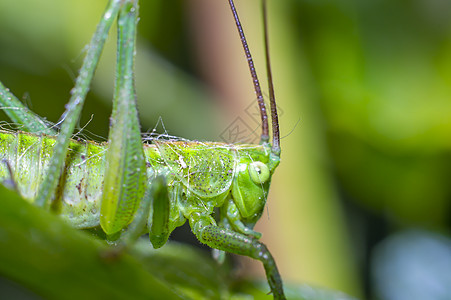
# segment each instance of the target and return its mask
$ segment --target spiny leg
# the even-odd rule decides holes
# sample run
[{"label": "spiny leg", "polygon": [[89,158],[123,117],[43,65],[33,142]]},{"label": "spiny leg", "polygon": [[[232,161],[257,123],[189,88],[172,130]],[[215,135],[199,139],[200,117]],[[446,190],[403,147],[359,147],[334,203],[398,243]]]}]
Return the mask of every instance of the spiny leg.
[{"label": "spiny leg", "polygon": [[[223,264],[226,258],[226,253],[225,251],[214,248],[213,247],[212,255],[215,260],[220,264]],[[220,221],[217,225],[221,227],[230,230],[232,230],[232,226],[231,226],[229,221],[227,217],[227,213],[222,210],[221,209],[220,217]]]},{"label": "spiny leg", "polygon": [[194,233],[201,242],[213,248],[236,254],[250,257],[261,261],[264,267],[269,285],[275,299],[286,299],[283,291],[283,287],[280,275],[274,260],[271,254],[265,245],[254,238],[243,234],[232,231],[228,229],[212,225],[210,219],[206,216],[199,213],[194,213],[189,217],[190,225]]}]

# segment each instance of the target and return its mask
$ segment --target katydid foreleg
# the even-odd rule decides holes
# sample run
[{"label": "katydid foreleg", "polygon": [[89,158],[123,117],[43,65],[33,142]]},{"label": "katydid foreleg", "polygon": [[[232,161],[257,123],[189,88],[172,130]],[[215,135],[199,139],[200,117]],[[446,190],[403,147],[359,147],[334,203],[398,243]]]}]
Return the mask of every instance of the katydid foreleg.
[{"label": "katydid foreleg", "polygon": [[257,239],[259,239],[262,235],[262,234],[253,230],[248,227],[241,221],[241,217],[239,209],[233,201],[233,199],[229,199],[227,203],[226,204],[226,210],[227,220],[232,223],[230,223],[230,227],[231,226],[237,231],[244,234],[249,235]]},{"label": "katydid foreleg", "polygon": [[203,243],[215,249],[221,250],[240,255],[247,256],[262,262],[266,273],[267,279],[274,297],[274,299],[285,299],[282,286],[282,281],[273,257],[265,245],[254,238],[244,234],[238,233],[229,229],[212,225],[209,220],[209,216],[206,216],[199,213],[193,213],[189,219],[192,230],[198,239]]}]

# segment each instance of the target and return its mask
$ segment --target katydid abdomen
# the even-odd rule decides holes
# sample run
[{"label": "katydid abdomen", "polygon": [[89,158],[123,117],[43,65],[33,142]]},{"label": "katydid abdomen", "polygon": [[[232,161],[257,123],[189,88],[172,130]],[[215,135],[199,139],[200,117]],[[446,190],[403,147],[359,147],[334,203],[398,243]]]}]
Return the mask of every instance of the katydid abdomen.
[{"label": "katydid abdomen", "polygon": [[[102,190],[105,165],[105,146],[90,142],[77,142],[73,141],[70,144],[64,172],[53,200],[55,210],[71,223],[74,227],[81,228],[93,227],[99,225],[100,201]],[[55,137],[18,132],[12,132],[0,131],[0,156],[3,162],[0,167],[0,180],[5,181],[11,180],[23,197],[31,202],[34,202],[40,184],[46,176],[52,176],[46,172],[55,143]],[[8,164],[11,168],[12,174],[8,171]]]}]

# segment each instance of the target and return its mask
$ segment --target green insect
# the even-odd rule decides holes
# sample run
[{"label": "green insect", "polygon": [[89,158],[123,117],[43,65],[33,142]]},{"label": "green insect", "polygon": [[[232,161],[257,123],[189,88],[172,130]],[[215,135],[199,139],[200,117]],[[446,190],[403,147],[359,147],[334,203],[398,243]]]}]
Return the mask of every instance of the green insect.
[{"label": "green insect", "polygon": [[[4,163],[0,167],[0,179],[19,191],[22,196],[38,206],[53,210],[76,228],[88,228],[100,226],[110,239],[114,239],[118,245],[126,245],[135,241],[147,227],[154,249],[163,246],[174,229],[188,221],[193,232],[200,242],[218,250],[251,257],[263,263],[271,290],[276,299],[285,299],[281,279],[274,260],[264,244],[259,241],[261,234],[252,230],[264,210],[272,175],[280,161],[280,153],[278,121],[269,62],[266,22],[266,5],[264,0],[265,36],[273,135],[272,146],[269,142],[269,134],[266,110],[253,62],[233,1],[229,2],[248,61],[260,109],[262,122],[262,132],[260,145],[189,141],[159,137],[148,138],[142,142],[137,114],[133,75],[136,27],[138,10],[137,0],[111,0],[108,5],[93,37],[62,122],[60,130],[56,137],[51,135],[55,133],[42,119],[27,109],[0,83],[0,98],[2,107],[15,107],[15,110],[5,110],[13,122],[24,124],[23,129],[31,133],[0,131],[0,157]],[[118,39],[117,72],[109,139],[108,143],[80,142],[69,139],[77,121],[108,31],[116,17],[118,21]],[[219,215],[214,219],[214,209],[219,209]]]}]

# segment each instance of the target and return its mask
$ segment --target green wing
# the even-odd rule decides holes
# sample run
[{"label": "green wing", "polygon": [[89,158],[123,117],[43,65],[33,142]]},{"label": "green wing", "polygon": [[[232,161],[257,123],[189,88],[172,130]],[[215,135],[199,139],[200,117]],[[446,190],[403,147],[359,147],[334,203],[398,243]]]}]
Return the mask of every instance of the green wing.
[{"label": "green wing", "polygon": [[185,142],[175,141],[153,141],[157,146],[164,161],[176,178],[177,178],[193,193],[202,198],[210,198],[215,197],[229,190],[235,173],[235,156],[233,150],[225,144],[213,143]]}]

